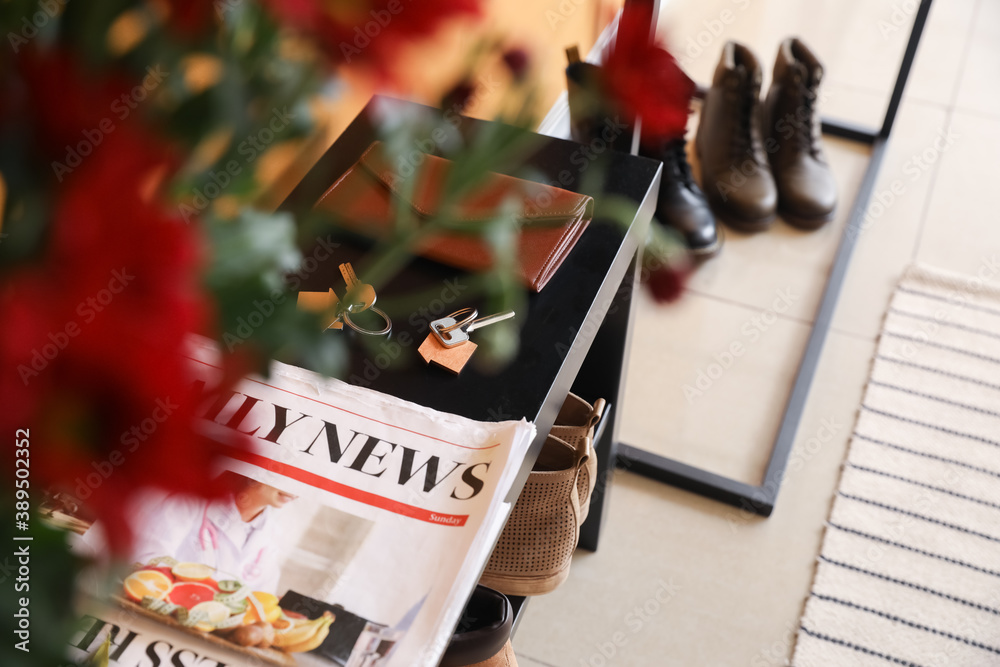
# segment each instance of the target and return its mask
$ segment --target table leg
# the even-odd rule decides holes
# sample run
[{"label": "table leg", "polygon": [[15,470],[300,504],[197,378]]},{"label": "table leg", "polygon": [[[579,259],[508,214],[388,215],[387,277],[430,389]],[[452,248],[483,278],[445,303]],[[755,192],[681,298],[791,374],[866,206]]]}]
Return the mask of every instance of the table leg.
[{"label": "table leg", "polygon": [[634,307],[632,296],[637,276],[635,259],[633,259],[618,289],[573,385],[573,392],[591,402],[600,396],[606,399],[608,407],[595,435],[595,445],[598,461],[598,474],[591,500],[589,516],[581,528],[579,546],[590,551],[596,551],[602,525],[607,514],[610,498],[610,489],[614,474],[617,455],[616,423],[623,397],[626,356],[630,341]]}]

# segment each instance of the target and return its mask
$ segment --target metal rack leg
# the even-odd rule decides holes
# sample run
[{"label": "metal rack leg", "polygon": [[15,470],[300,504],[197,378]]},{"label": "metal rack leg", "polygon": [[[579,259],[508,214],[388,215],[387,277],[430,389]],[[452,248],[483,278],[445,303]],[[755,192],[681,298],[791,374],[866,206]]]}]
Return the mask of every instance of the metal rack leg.
[{"label": "metal rack leg", "polygon": [[837,136],[872,145],[872,153],[832,266],[807,345],[798,369],[761,486],[754,486],[738,481],[627,445],[621,444],[618,460],[620,465],[630,467],[639,474],[680,487],[763,516],[771,515],[783,479],[786,466],[820,358],[825,340],[876,180],[930,8],[931,0],[920,1],[881,128],[876,132],[847,123],[824,120],[824,131]]}]

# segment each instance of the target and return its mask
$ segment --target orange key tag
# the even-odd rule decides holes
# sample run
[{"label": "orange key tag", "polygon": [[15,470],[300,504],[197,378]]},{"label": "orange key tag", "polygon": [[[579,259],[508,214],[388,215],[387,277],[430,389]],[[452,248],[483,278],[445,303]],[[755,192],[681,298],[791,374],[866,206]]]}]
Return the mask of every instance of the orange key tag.
[{"label": "orange key tag", "polygon": [[332,288],[327,292],[299,292],[297,299],[297,307],[302,310],[322,314],[323,318],[324,329],[330,328],[339,330],[343,328],[340,311],[340,301]]},{"label": "orange key tag", "polygon": [[427,363],[439,366],[457,375],[462,370],[477,348],[476,344],[470,341],[451,347],[444,346],[432,332],[427,337],[419,347],[418,352]]}]

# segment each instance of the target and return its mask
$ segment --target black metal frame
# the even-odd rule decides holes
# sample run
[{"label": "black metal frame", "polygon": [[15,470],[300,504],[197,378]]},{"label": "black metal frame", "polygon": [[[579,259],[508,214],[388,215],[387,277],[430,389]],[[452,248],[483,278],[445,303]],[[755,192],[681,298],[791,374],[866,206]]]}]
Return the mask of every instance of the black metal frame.
[{"label": "black metal frame", "polygon": [[[871,155],[834,260],[802,359],[800,363],[761,485],[757,486],[736,480],[622,443],[618,447],[617,464],[637,473],[740,508],[767,518],[773,510],[789,457],[851,258],[859,236],[856,232],[860,227],[873,190],[931,4],[931,0],[921,0],[912,28],[881,127],[875,130],[849,123],[826,119],[822,121],[822,131],[829,135],[870,145]],[[649,4],[649,0],[628,0],[629,3]],[[654,21],[658,2],[653,1]]]}]

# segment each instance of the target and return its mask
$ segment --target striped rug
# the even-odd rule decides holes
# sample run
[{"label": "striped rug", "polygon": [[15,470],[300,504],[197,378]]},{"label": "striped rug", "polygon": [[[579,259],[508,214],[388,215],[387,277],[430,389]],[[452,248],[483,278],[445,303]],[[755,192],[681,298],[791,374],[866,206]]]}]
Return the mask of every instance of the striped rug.
[{"label": "striped rug", "polygon": [[1000,664],[1000,291],[978,282],[919,267],[910,269],[899,284],[886,315],[870,377],[824,537],[813,586],[801,620],[792,666],[807,667],[904,665],[910,667],[981,667]]}]

